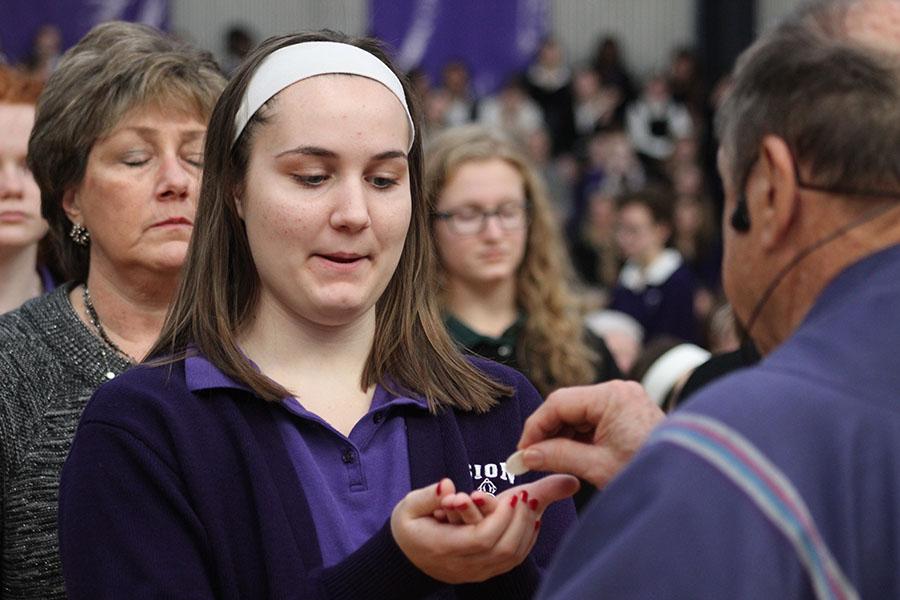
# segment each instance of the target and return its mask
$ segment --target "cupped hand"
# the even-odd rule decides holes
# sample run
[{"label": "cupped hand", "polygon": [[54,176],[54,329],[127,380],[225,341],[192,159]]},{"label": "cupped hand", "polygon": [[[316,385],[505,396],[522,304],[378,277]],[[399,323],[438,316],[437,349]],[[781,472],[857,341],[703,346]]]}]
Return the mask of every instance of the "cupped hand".
[{"label": "cupped hand", "polygon": [[[572,495],[578,488],[578,481],[571,476],[555,475],[505,491],[495,498],[482,493],[458,494],[449,479],[411,492],[396,505],[391,518],[391,529],[397,544],[413,564],[433,578],[452,584],[478,582],[511,570],[525,559],[536,541],[543,512],[552,502]],[[445,511],[447,522],[435,517],[435,511]]]}]

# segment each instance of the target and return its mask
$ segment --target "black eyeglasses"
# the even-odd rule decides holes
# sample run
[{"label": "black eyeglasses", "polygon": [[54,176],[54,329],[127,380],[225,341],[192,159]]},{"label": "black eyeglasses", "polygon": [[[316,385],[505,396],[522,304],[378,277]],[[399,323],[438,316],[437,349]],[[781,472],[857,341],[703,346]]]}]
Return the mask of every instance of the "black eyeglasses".
[{"label": "black eyeglasses", "polygon": [[515,231],[523,229],[529,222],[525,203],[509,202],[500,205],[491,212],[474,206],[467,206],[451,211],[434,213],[435,218],[445,221],[455,234],[466,236],[481,233],[485,228],[489,217],[497,217],[500,227],[505,231]]}]

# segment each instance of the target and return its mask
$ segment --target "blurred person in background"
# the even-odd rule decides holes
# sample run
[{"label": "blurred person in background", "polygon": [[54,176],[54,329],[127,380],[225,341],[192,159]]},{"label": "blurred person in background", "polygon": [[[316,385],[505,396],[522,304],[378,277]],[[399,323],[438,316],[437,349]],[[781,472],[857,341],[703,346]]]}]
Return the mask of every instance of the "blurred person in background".
[{"label": "blurred person in background", "polygon": [[690,47],[679,47],[673,50],[666,76],[673,100],[687,108],[696,123],[700,121],[704,115],[707,98],[706,87],[701,75],[696,53]]},{"label": "blurred person in background", "polygon": [[598,309],[588,313],[585,318],[586,326],[596,335],[602,338],[613,356],[620,372],[624,374],[632,372],[635,363],[642,352],[644,334],[642,326],[632,317],[622,312],[608,309]]},{"label": "blurred person in background", "polygon": [[55,24],[47,23],[40,26],[33,39],[31,50],[23,61],[21,66],[26,72],[42,81],[46,81],[49,76],[57,68],[62,52],[62,34]]},{"label": "blurred person in background", "polygon": [[577,237],[570,242],[570,249],[573,263],[582,283],[603,296],[602,306],[608,304],[610,293],[616,284],[622,265],[622,261],[616,238],[617,210],[617,199],[614,190],[618,187],[607,181],[598,185],[588,193],[587,210],[580,226],[577,231]]},{"label": "blurred person in background", "polygon": [[625,103],[630,102],[636,97],[636,89],[633,78],[626,65],[623,57],[618,39],[610,35],[605,35],[598,39],[591,63],[603,85],[618,89]]},{"label": "blurred person in background", "polygon": [[602,381],[618,376],[618,371],[604,344],[584,328],[580,300],[571,286],[572,272],[546,192],[521,150],[504,135],[475,125],[447,131],[428,149],[426,174],[427,190],[436,203],[433,229],[441,270],[443,307],[450,332],[466,349],[523,371],[544,395],[561,386]]},{"label": "blurred person in background", "polygon": [[524,140],[534,132],[545,127],[543,115],[539,106],[530,98],[525,90],[518,76],[510,77],[497,94],[483,99],[478,106],[478,116],[477,120],[481,125],[501,130],[519,140]]},{"label": "blurred person in background", "polygon": [[443,111],[443,126],[448,127],[458,126],[472,122],[475,118],[477,109],[477,99],[472,89],[470,70],[464,61],[457,59],[449,61],[443,68],[442,73],[441,85],[435,92],[436,96],[443,97],[446,105]]},{"label": "blurred person in background", "polygon": [[230,77],[240,64],[252,50],[255,45],[255,40],[253,35],[247,26],[240,24],[235,24],[228,28],[224,36],[225,46],[225,57],[222,63],[222,71]]},{"label": "blurred person in background", "polygon": [[578,163],[571,155],[564,155],[555,159],[552,155],[552,139],[546,127],[542,125],[526,136],[523,142],[524,151],[546,185],[549,197],[554,207],[559,223],[564,225],[571,218],[573,209],[573,191],[578,175]]},{"label": "blurred person in background", "polygon": [[28,150],[28,164],[40,189],[42,208],[66,283],[0,318],[0,489],[2,493],[2,580],[3,598],[63,598],[56,532],[59,475],[84,406],[95,389],[143,358],[157,337],[179,278],[191,233],[203,161],[203,143],[208,115],[225,82],[212,58],[142,25],[110,23],[96,27],[64,55],[40,96]]},{"label": "blurred person in background", "polygon": [[663,75],[655,74],[648,79],[644,86],[642,95],[628,107],[626,114],[627,133],[652,179],[665,179],[665,163],[671,156],[678,140],[692,135],[694,128],[691,115],[685,107],[672,98],[667,80]]},{"label": "blurred person in background", "polygon": [[683,164],[678,166],[673,174],[673,185],[675,196],[673,211],[673,230],[671,245],[679,251],[685,262],[696,276],[698,285],[695,297],[695,313],[700,320],[706,319],[721,291],[721,268],[722,250],[721,237],[711,201],[705,191],[702,171],[696,164]]},{"label": "blurred person in background", "polygon": [[616,87],[603,84],[595,70],[588,67],[583,67],[576,70],[573,77],[573,91],[574,115],[577,138],[583,140],[599,130],[621,125],[621,110],[624,104],[624,98],[621,91]]},{"label": "blurred person in background", "polygon": [[0,313],[8,312],[30,299],[52,290],[57,286],[51,268],[48,245],[40,243],[47,232],[48,225],[41,215],[40,191],[26,163],[28,141],[34,121],[36,104],[42,88],[42,82],[8,67],[0,66],[0,282]]},{"label": "blurred person in background", "polygon": [[552,136],[552,150],[554,157],[571,151],[576,137],[573,103],[572,80],[572,72],[565,58],[564,51],[558,40],[548,36],[541,44],[533,62],[524,73],[524,82],[525,88],[543,112],[544,120]]},{"label": "blurred person in background", "polygon": [[618,204],[616,234],[620,252],[626,261],[620,273],[609,308],[627,313],[641,323],[645,333],[645,343],[652,341],[656,336],[667,334],[688,342],[699,341],[699,325],[694,312],[694,300],[697,287],[696,278],[677,250],[666,246],[673,229],[671,198],[669,194],[658,190],[648,189],[620,197]]}]

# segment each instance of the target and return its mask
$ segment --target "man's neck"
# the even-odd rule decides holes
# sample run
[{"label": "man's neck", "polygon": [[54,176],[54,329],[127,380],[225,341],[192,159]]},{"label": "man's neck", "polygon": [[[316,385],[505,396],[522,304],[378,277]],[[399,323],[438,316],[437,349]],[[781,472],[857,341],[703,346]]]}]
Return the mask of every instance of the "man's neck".
[{"label": "man's neck", "polygon": [[[829,284],[849,267],[878,252],[900,243],[900,204],[897,208],[890,209],[889,214],[856,228],[815,250],[787,273],[775,289],[750,333],[761,354],[767,354],[776,348],[796,331]],[[814,238],[796,246],[801,248],[808,247],[820,239],[822,234],[817,232]],[[781,263],[786,265],[795,253]],[[829,230],[837,230],[841,225],[835,225]]]},{"label": "man's neck", "polygon": [[9,249],[0,255],[0,279],[3,283],[0,287],[0,314],[10,311],[18,307],[26,301],[41,294],[43,290],[41,280],[37,270],[37,244],[32,244],[21,248]]}]

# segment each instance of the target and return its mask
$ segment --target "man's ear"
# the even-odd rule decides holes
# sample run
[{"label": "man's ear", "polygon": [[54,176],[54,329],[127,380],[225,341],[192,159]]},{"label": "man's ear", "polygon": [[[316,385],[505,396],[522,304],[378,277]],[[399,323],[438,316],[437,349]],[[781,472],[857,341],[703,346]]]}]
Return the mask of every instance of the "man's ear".
[{"label": "man's ear", "polygon": [[748,208],[754,228],[759,227],[759,238],[763,248],[770,249],[778,245],[788,233],[795,222],[799,208],[798,179],[792,154],[786,142],[778,136],[767,135],[761,140],[758,161],[751,173],[747,186]]},{"label": "man's ear", "polygon": [[68,218],[72,223],[83,224],[83,217],[79,202],[78,201],[78,194],[76,188],[68,188],[63,194],[61,205]]}]

